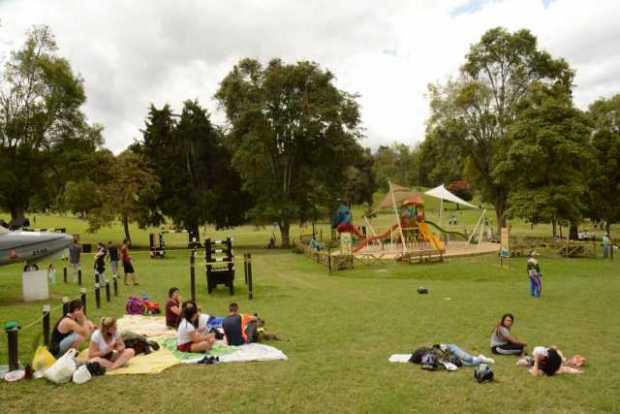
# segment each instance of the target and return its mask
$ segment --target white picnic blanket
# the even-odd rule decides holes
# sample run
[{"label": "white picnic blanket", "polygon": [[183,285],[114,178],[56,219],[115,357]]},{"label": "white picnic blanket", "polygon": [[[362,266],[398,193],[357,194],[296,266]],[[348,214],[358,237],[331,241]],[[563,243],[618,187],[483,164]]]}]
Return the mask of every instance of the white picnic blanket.
[{"label": "white picnic blanket", "polygon": [[289,358],[281,351],[274,347],[258,343],[252,343],[237,347],[235,351],[231,353],[223,355],[219,357],[220,362],[238,362],[261,361],[286,360]]},{"label": "white picnic blanket", "polygon": [[408,363],[410,358],[411,358],[412,354],[394,354],[389,357],[389,362],[398,363]]}]

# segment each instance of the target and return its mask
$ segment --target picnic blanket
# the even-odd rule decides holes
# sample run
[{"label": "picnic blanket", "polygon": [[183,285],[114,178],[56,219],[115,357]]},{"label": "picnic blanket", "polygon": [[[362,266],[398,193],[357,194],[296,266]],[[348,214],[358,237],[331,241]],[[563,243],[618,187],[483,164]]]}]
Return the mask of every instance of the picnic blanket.
[{"label": "picnic blanket", "polygon": [[411,359],[412,354],[394,354],[389,357],[389,362],[398,363],[409,363],[410,357]]},{"label": "picnic blanket", "polygon": [[118,332],[129,331],[134,332],[134,333],[148,337],[176,337],[176,331],[167,327],[163,316],[126,315],[117,320]]},{"label": "picnic blanket", "polygon": [[181,352],[176,349],[176,339],[172,338],[161,338],[157,341],[176,358],[182,363],[196,363],[204,358],[206,355],[219,357],[219,362],[238,362],[261,361],[288,360],[287,356],[281,351],[274,347],[262,344],[255,343],[238,346],[231,346],[225,345],[221,340],[216,343],[209,353],[205,354],[199,353],[191,353]]}]

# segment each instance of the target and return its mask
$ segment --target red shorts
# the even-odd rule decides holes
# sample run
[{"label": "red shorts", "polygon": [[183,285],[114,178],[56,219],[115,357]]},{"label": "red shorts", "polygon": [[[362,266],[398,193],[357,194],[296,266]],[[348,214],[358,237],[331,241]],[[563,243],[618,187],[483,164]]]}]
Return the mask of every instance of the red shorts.
[{"label": "red shorts", "polygon": [[189,342],[181,345],[177,345],[177,350],[183,352],[191,352],[191,346],[192,344],[193,343]]}]

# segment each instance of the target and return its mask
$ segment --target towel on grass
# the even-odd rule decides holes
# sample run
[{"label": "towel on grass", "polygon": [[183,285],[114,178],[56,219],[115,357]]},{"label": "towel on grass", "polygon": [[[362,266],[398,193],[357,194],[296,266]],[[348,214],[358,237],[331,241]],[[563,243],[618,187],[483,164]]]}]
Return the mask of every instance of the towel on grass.
[{"label": "towel on grass", "polygon": [[117,321],[118,332],[128,331],[148,337],[176,337],[176,331],[166,326],[165,318],[161,316],[127,315],[125,315]]},{"label": "towel on grass", "polygon": [[205,355],[212,356],[218,356],[220,362],[240,362],[259,361],[288,360],[287,356],[279,350],[273,347],[267,345],[256,343],[248,344],[240,346],[231,346],[225,345],[221,342],[217,342],[208,354],[199,353],[187,353],[178,351],[176,347],[176,339],[172,338],[162,338],[159,342],[161,346],[169,351],[182,363],[196,363],[205,357]]},{"label": "towel on grass", "polygon": [[412,355],[413,354],[394,354],[389,357],[389,362],[400,363],[408,363]]}]

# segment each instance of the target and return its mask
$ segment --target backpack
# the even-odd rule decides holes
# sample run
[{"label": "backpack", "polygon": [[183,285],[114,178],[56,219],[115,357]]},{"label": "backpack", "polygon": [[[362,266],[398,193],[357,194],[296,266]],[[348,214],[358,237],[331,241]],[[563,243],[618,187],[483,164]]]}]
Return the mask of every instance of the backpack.
[{"label": "backpack", "polygon": [[427,352],[422,356],[420,364],[421,364],[421,368],[427,370],[436,370],[438,367],[438,360],[436,355],[432,352]]},{"label": "backpack", "polygon": [[490,382],[493,380],[494,376],[493,372],[490,367],[486,364],[480,364],[474,371],[474,377],[478,383]]},{"label": "backpack", "polygon": [[143,315],[145,311],[145,308],[144,301],[136,297],[132,296],[133,297],[129,297],[126,307],[126,313],[132,315]]},{"label": "backpack", "polygon": [[159,303],[154,302],[149,300],[144,300],[143,303],[145,307],[146,313],[151,315],[156,314],[160,314],[161,312]]}]

